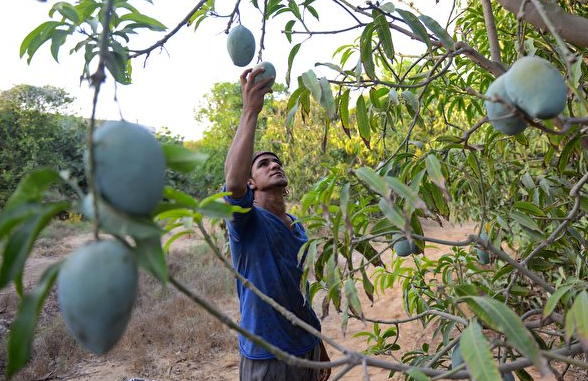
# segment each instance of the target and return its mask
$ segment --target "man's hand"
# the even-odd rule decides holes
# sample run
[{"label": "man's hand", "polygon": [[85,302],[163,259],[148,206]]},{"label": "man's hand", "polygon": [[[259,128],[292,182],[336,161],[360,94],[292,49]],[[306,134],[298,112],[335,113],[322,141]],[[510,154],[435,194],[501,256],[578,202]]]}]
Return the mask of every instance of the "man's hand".
[{"label": "man's hand", "polygon": [[[327,381],[330,376],[331,372],[331,368],[323,368],[325,369],[321,369],[319,374],[318,381]],[[320,343],[321,349],[320,361],[323,362],[330,362],[330,357],[329,357],[323,342],[321,339]]]},{"label": "man's hand", "polygon": [[243,113],[253,113],[256,115],[260,113],[263,107],[264,97],[265,94],[271,92],[271,87],[267,86],[270,82],[272,78],[268,78],[255,83],[255,78],[266,69],[261,68],[254,70],[250,68],[246,70],[241,74],[240,79],[242,92],[243,106]]}]

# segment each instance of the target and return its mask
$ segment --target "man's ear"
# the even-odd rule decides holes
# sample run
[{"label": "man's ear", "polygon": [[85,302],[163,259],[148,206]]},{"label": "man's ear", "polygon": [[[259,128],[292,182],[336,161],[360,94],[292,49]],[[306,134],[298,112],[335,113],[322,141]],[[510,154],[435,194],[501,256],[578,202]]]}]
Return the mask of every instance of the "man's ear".
[{"label": "man's ear", "polygon": [[247,182],[248,185],[251,190],[255,190],[256,189],[255,182],[253,178],[249,178]]}]

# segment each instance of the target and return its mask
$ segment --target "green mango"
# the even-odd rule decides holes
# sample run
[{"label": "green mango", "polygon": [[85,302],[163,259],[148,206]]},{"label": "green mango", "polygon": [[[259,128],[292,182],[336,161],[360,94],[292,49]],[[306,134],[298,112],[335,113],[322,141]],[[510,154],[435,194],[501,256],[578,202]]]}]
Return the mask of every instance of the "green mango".
[{"label": "green mango", "polygon": [[553,118],[560,114],[564,109],[567,101],[567,88],[564,80],[560,72],[548,61],[542,58],[534,56],[527,56],[517,60],[507,72],[504,84],[506,92],[508,96],[516,106],[525,111],[531,118],[549,119]]},{"label": "green mango", "polygon": [[229,32],[227,43],[227,49],[232,62],[237,66],[243,67],[248,65],[253,59],[255,52],[255,39],[251,31],[242,25],[238,25]]},{"label": "green mango", "polygon": [[141,125],[120,121],[115,122],[107,122],[94,132],[94,176],[96,188],[104,199],[115,208],[129,214],[145,216],[149,215],[162,199],[165,182],[165,171],[166,167],[164,154],[160,144],[149,130]]},{"label": "green mango", "polygon": [[[487,111],[488,118],[495,129],[506,135],[515,135],[524,131],[527,126],[526,122],[514,115],[508,116],[514,112],[503,103],[496,101],[486,100],[484,104]],[[514,105],[514,103],[508,95],[505,88],[506,74],[504,74],[496,79],[489,87],[485,95],[491,98],[497,96],[501,98],[509,104]]]},{"label": "green mango", "polygon": [[130,319],[132,310],[137,294],[138,275],[137,268],[132,252],[122,242],[111,240],[103,240],[90,243],[76,250],[65,260],[60,270],[57,280],[57,294],[62,316],[68,329],[77,341],[84,347],[94,353],[103,354],[109,351],[119,340],[123,334]]},{"label": "green mango", "polygon": [[268,84],[266,87],[270,87],[271,88],[275,82],[276,75],[276,71],[274,65],[269,62],[262,62],[254,67],[253,70],[256,70],[263,67],[266,70],[261,73],[255,77],[254,83],[257,83],[267,78],[272,78],[272,79]]},{"label": "green mango", "polygon": [[411,244],[407,239],[403,238],[402,238],[394,244],[393,249],[397,256],[402,257],[406,257],[412,254],[416,254],[418,251],[418,249],[414,241]]}]

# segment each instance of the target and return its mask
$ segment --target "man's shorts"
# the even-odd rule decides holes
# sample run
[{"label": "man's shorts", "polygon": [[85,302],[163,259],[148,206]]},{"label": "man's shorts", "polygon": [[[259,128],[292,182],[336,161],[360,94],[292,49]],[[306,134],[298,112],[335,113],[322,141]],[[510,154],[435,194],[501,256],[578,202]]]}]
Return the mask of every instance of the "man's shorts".
[{"label": "man's shorts", "polygon": [[[250,360],[241,354],[240,369],[240,381],[314,381],[318,380],[320,370],[293,366],[287,364],[276,359],[260,360]],[[321,356],[321,347],[319,342],[314,349],[303,355],[298,357],[309,360],[315,361],[319,361]]]}]

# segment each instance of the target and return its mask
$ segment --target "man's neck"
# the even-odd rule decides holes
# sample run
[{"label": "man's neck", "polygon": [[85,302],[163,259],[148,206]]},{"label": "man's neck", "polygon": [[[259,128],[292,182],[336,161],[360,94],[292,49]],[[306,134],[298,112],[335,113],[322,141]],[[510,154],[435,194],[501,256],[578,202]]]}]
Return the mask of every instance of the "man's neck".
[{"label": "man's neck", "polygon": [[254,198],[254,204],[257,205],[281,218],[286,217],[286,209],[285,200],[283,194],[283,189],[279,188],[271,191],[256,191]]}]

